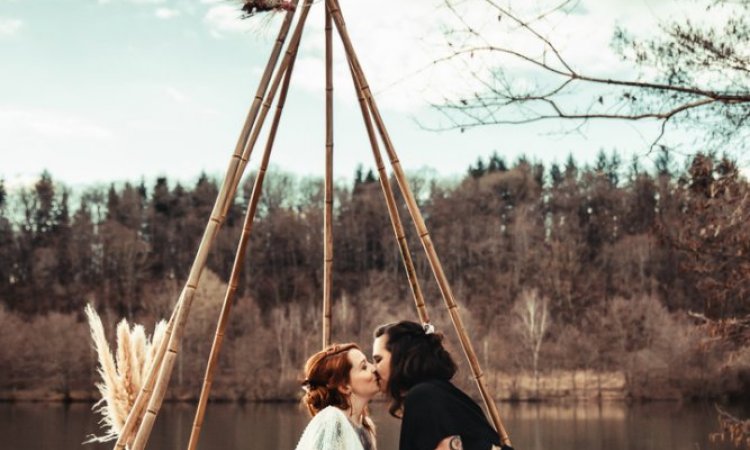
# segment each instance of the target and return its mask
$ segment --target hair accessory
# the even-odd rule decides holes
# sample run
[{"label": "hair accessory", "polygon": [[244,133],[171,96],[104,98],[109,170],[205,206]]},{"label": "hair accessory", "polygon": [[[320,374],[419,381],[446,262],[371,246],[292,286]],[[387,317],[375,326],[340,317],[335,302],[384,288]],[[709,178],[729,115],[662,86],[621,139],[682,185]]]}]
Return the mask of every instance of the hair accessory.
[{"label": "hair accessory", "polygon": [[433,334],[435,333],[435,328],[432,324],[428,323],[424,323],[422,326],[423,326],[423,329],[426,335]]},{"label": "hair accessory", "polygon": [[301,383],[301,387],[302,389],[305,393],[309,393],[311,390],[311,386],[312,388],[311,382],[307,379],[306,379]]}]

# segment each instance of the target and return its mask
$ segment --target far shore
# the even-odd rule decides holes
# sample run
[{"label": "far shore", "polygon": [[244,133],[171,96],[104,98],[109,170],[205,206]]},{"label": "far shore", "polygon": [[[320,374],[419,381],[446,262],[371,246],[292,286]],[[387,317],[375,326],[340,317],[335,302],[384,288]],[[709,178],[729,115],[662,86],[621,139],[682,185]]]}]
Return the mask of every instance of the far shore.
[{"label": "far shore", "polygon": [[[587,370],[553,371],[539,375],[538,381],[531,373],[509,373],[489,372],[485,374],[486,385],[495,396],[496,401],[504,403],[515,403],[626,402],[688,402],[701,399],[698,397],[681,395],[680,391],[664,383],[643,387],[637,395],[627,386],[625,373],[619,372],[598,372]],[[0,391],[0,402],[9,403],[18,402],[59,403],[94,403],[100,399],[98,392],[94,389],[72,389],[68,391],[45,389],[16,389]],[[279,395],[264,397],[239,397],[233,394],[225,387],[215,386],[211,401],[217,403],[255,404],[268,403],[295,403],[299,401],[295,391],[295,386],[290,386]],[[165,401],[173,403],[197,403],[197,395],[201,389],[173,387]],[[473,379],[467,376],[454,378],[454,382],[479,401]]]}]

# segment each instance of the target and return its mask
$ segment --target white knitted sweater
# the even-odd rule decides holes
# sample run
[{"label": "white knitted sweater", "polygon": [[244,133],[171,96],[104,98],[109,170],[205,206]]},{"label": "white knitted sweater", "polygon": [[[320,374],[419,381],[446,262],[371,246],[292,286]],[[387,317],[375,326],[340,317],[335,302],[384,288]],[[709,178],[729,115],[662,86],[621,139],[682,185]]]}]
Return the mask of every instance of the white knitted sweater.
[{"label": "white knitted sweater", "polygon": [[315,415],[305,429],[297,445],[296,450],[363,450],[363,446],[353,425],[342,410],[334,406],[328,406]]}]

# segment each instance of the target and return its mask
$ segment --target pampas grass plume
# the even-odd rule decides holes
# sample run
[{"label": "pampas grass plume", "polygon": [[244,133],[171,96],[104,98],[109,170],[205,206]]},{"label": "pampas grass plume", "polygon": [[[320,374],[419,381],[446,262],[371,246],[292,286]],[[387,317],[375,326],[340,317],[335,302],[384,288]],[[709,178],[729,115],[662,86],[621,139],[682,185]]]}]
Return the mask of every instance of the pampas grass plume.
[{"label": "pampas grass plume", "polygon": [[116,331],[117,342],[116,357],[114,357],[107,341],[101,319],[91,305],[86,305],[85,312],[90,326],[93,343],[97,353],[99,366],[97,371],[102,380],[95,385],[102,397],[94,406],[94,410],[102,415],[101,423],[106,433],[102,436],[90,436],[86,442],[105,442],[117,439],[143,385],[147,373],[158,349],[159,344],[163,338],[167,325],[166,321],[162,320],[155,327],[153,337],[150,341],[142,325],[135,325],[131,327],[124,318],[118,325]]}]

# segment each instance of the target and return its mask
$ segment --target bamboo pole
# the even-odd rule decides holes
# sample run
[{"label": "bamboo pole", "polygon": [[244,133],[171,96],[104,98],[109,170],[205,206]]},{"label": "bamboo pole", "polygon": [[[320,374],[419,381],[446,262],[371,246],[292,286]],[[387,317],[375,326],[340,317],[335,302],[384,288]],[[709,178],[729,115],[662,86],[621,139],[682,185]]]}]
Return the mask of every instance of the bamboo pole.
[{"label": "bamboo pole", "polygon": [[333,264],[333,241],[332,226],[333,216],[332,212],[333,204],[333,86],[332,63],[332,25],[331,14],[326,6],[325,11],[325,32],[326,86],[326,134],[325,179],[324,230],[324,260],[323,283],[323,327],[322,348],[328,347],[331,342],[331,307]]},{"label": "bamboo pole", "polygon": [[[285,17],[276,40],[274,48],[268,61],[258,87],[254,101],[248,114],[233,154],[229,162],[221,188],[214,205],[214,209],[211,215],[211,222],[216,216],[217,205],[221,205],[219,221],[223,223],[238,183],[242,171],[238,170],[240,161],[249,159],[249,155],[243,153],[249,131],[252,127],[257,115],[261,100],[267,88],[272,73],[278,62],[278,57],[283,43],[286,39],[294,15],[293,11],[288,11]],[[144,384],[135,401],[134,406],[129,414],[114,449],[119,450],[124,449],[130,438],[136,424],[141,418],[145,403],[150,397],[156,377],[160,369],[160,364],[153,364],[147,373]],[[176,304],[164,338],[157,352],[160,356],[159,361],[160,363],[169,344],[177,313],[184,297],[183,290]],[[206,234],[200,245],[212,245],[205,241]],[[294,0],[295,7],[298,0]]]},{"label": "bamboo pole", "polygon": [[[294,31],[290,42],[280,68],[273,81],[267,97],[273,98],[281,82],[281,75],[287,68],[292,58],[291,50],[301,38],[302,28],[300,24],[304,25],[310,8],[314,0],[305,0],[303,4],[303,8]],[[270,108],[263,106],[260,111],[260,115],[255,127],[253,129],[248,142],[246,144],[245,150],[239,164],[238,173],[243,173],[246,166],[249,160],[249,156],[257,141]]]},{"label": "bamboo pole", "polygon": [[[195,450],[198,443],[216,367],[231,309],[238,286],[239,278],[244,266],[246,252],[254,221],[270,156],[286,99],[294,64],[293,59],[285,72],[276,111],[262,158],[258,174],[255,179],[253,188],[245,217],[242,231],[228,285],[213,342],[204,378],[198,405],[188,446],[188,450]],[[265,103],[270,107],[270,97]]]},{"label": "bamboo pole", "polygon": [[177,310],[176,323],[168,345],[167,350],[155,383],[153,392],[140,425],[132,448],[138,450],[144,449],[154,424],[155,420],[164,397],[173,366],[176,358],[188,313],[204,267],[207,259],[209,249],[215,236],[220,222],[219,215],[221,203],[217,202],[208,224],[204,232],[203,237],[181,297]]},{"label": "bamboo pole", "polygon": [[430,322],[424,299],[406,238],[405,232],[396,203],[395,197],[380,152],[371,117],[367,107],[365,99],[354,71],[350,66],[352,78],[359,101],[360,107],[378,172],[381,186],[387,206],[392,226],[399,248],[404,266],[420,320],[424,325]]},{"label": "bamboo pole", "polygon": [[[156,353],[148,369],[143,388],[139,392],[121,430],[115,445],[115,450],[122,450],[131,443],[134,437],[135,426],[140,419],[147,401],[150,397],[153,387],[155,379],[154,375],[160,369],[166,349],[166,345],[159,345]],[[161,342],[168,341],[171,335],[175,318],[177,313],[177,308],[174,308],[169,321]]]},{"label": "bamboo pole", "polygon": [[[234,177],[228,175],[223,184],[204,234],[184,289],[178,312],[174,331],[169,341],[169,346],[163,364],[159,371],[155,387],[144,416],[133,444],[133,450],[143,450],[148,440],[161,404],[164,398],[176,357],[186,321],[199,280],[207,259],[208,251],[218,230],[218,226],[221,222],[219,217],[225,205],[228,184],[226,180],[233,179],[232,194],[235,190],[240,178],[236,173]],[[290,48],[296,48],[299,42],[306,17],[313,0],[305,0],[305,4],[294,32]],[[287,69],[293,57],[292,53],[288,50],[274,80],[273,85],[268,97],[274,98],[280,77]],[[251,140],[253,144],[257,139],[260,127],[256,125]],[[261,123],[265,118],[268,108],[264,107],[261,112]],[[241,171],[246,166],[240,163]]]},{"label": "bamboo pole", "polygon": [[[255,123],[259,110],[272,76],[273,70],[277,65],[280,54],[292,23],[298,0],[293,0],[291,10],[287,11],[274,44],[272,51],[263,74],[260,81],[250,109],[248,113],[241,132],[236,144],[234,154],[239,155],[239,164],[232,169],[231,185],[236,186],[239,182],[241,177],[244,172],[245,164],[249,159],[253,146],[247,146],[248,141],[248,137]],[[221,212],[221,221],[223,222],[228,212],[233,201],[233,196],[230,196],[224,200]]]},{"label": "bamboo pole", "polygon": [[500,436],[502,444],[511,446],[511,441],[500,418],[498,410],[485,385],[484,376],[477,357],[462,321],[452,291],[445,275],[420,211],[401,166],[393,145],[366,80],[364,73],[354,50],[339,7],[337,0],[326,0],[333,16],[334,23],[341,38],[350,64],[359,82],[360,90],[362,94],[366,99],[389,157],[393,171],[428,258],[430,264],[460,341],[463,350],[467,358],[488,412]]}]

